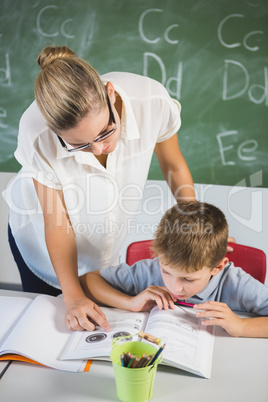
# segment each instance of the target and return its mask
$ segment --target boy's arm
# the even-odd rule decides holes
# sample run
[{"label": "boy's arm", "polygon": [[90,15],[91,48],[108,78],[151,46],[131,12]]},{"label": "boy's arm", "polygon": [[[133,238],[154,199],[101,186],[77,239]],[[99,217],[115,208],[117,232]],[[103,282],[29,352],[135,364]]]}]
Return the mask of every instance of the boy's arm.
[{"label": "boy's arm", "polygon": [[254,318],[249,318],[243,319],[242,334],[239,336],[248,337],[253,337],[268,338],[268,317],[252,317]]},{"label": "boy's arm", "polygon": [[166,288],[158,286],[150,286],[136,296],[130,296],[114,288],[102,278],[99,271],[92,271],[80,277],[81,286],[86,296],[95,302],[95,303],[107,305],[113,307],[131,311],[146,311],[156,305],[161,309],[174,308],[174,302],[175,300]]},{"label": "boy's arm", "polygon": [[209,318],[208,320],[204,320],[201,324],[208,326],[213,325],[217,325],[222,327],[231,335],[237,337],[256,337],[268,338],[268,317],[262,317],[242,318],[238,317],[225,303],[211,301],[204,303],[195,305],[194,308],[202,311],[195,313],[199,317]]},{"label": "boy's arm", "polygon": [[127,295],[119,291],[108,284],[101,276],[99,271],[93,271],[80,276],[80,280],[81,286],[86,296],[95,302],[101,304],[117,308],[124,308],[124,306],[126,310],[130,310],[127,307],[129,302],[130,296]]}]

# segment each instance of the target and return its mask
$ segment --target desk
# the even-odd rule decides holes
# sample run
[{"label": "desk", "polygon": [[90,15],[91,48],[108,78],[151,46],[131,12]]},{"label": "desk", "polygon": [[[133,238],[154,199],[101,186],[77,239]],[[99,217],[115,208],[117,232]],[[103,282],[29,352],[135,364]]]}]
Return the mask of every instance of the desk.
[{"label": "desk", "polygon": [[[268,339],[257,339],[233,338],[220,328],[216,328],[216,332],[211,379],[203,379],[183,371],[163,366],[159,366],[157,371],[152,402],[175,402],[179,400],[190,402],[268,402]],[[89,373],[75,373],[63,372],[43,367],[17,362],[13,362],[0,381],[0,398],[1,402],[79,402],[91,402],[117,401],[112,365],[110,362],[101,362],[93,361]],[[0,295],[18,295],[18,292],[0,291]],[[20,297],[25,294],[19,293]]]}]

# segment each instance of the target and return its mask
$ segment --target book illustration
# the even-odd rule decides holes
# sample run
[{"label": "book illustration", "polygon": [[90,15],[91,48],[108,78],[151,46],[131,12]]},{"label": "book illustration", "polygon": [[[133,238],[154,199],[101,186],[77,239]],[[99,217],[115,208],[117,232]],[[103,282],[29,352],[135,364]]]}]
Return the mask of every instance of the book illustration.
[{"label": "book illustration", "polygon": [[[100,332],[98,333],[87,336],[85,340],[88,343],[100,342],[104,341],[107,337],[107,333]],[[123,341],[121,342],[131,341],[133,338],[129,332],[124,331],[120,331],[115,333],[110,336],[114,339],[120,337],[125,337],[119,341]]]},{"label": "book illustration", "polygon": [[[113,334],[113,339],[117,338],[121,338],[121,337],[123,338],[119,340],[122,342],[128,342],[133,340],[133,338],[129,332],[124,331],[120,331]],[[138,330],[138,327],[134,326],[134,329],[137,330]]]},{"label": "book illustration", "polygon": [[105,338],[106,340],[107,334],[103,333],[97,333],[99,334],[94,334],[90,335],[87,337],[86,337],[85,341],[89,343],[102,342]]},{"label": "book illustration", "polygon": [[[117,342],[121,343],[134,340],[139,340],[137,335],[133,337],[133,335],[138,333],[144,327],[145,318],[147,313],[137,313],[133,314],[123,310],[113,309],[108,308],[109,314],[109,322],[111,330],[110,332],[105,332],[98,325],[92,333],[86,331],[73,333],[70,342],[71,348],[74,354],[81,355],[89,354],[92,357],[96,357],[103,354],[105,350],[108,356],[112,347],[112,343],[114,338],[125,337]],[[102,308],[105,314],[107,315],[106,308]]]}]

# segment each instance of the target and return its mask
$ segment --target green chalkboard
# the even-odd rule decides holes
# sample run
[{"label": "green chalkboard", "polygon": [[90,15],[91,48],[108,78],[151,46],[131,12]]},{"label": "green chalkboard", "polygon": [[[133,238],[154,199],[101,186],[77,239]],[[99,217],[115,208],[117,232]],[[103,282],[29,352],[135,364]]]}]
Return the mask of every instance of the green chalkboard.
[{"label": "green chalkboard", "polygon": [[[268,30],[268,0],[263,0],[0,0],[0,171],[15,171],[20,168],[13,156],[15,148],[20,116],[34,98],[33,85],[39,69],[35,59],[45,46],[52,44],[69,46],[81,57],[89,61],[101,74],[111,71],[127,71],[149,76],[163,83],[173,97],[179,99],[182,105],[182,126],[179,132],[179,142],[196,183],[255,186],[268,187]],[[152,162],[149,179],[163,179],[155,156]]]}]

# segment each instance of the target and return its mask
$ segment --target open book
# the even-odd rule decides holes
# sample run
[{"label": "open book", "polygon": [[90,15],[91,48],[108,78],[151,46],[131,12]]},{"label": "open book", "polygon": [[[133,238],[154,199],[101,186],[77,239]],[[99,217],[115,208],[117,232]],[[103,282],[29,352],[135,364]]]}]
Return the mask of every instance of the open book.
[{"label": "open book", "polygon": [[[33,299],[22,297],[18,297],[0,296],[0,358],[28,361],[36,362],[56,369],[74,372],[87,371],[87,362],[83,359],[79,359],[71,361],[60,361],[59,356],[70,337],[72,332],[67,329],[64,322],[65,312],[65,308],[63,299],[45,295],[41,295]],[[14,354],[23,356],[25,358],[20,358],[16,356],[9,356]]]},{"label": "open book", "polygon": [[67,329],[64,322],[65,308],[63,299],[45,295],[39,295],[34,300],[23,297],[16,297],[0,296],[0,357],[9,354],[17,354],[45,365],[56,369],[75,372],[86,371],[88,359],[102,359],[109,360],[113,339],[119,336],[130,335],[133,340],[140,340],[136,334],[142,330],[161,339],[162,344],[166,343],[162,363],[182,369],[207,378],[210,377],[214,341],[213,328],[201,326],[201,319],[196,317],[193,309],[176,306],[175,310],[160,311],[155,307],[150,312],[132,312],[106,307],[102,308],[110,324],[111,332],[105,332],[98,326],[94,332],[72,332]]},{"label": "open book", "polygon": [[131,340],[136,341],[141,340],[136,334],[141,330],[156,337],[161,339],[161,344],[166,344],[163,354],[163,360],[161,364],[164,364],[185,370],[197,375],[210,379],[214,340],[214,327],[206,327],[201,325],[202,319],[195,316],[196,311],[187,307],[176,306],[174,310],[159,310],[156,306],[149,312],[130,312],[113,308],[103,307],[102,309],[106,316],[111,328],[111,332],[106,332],[98,326],[94,332],[74,332],[62,354],[60,359],[103,359],[108,360],[111,352],[113,339],[122,336],[127,336],[127,341]]}]

